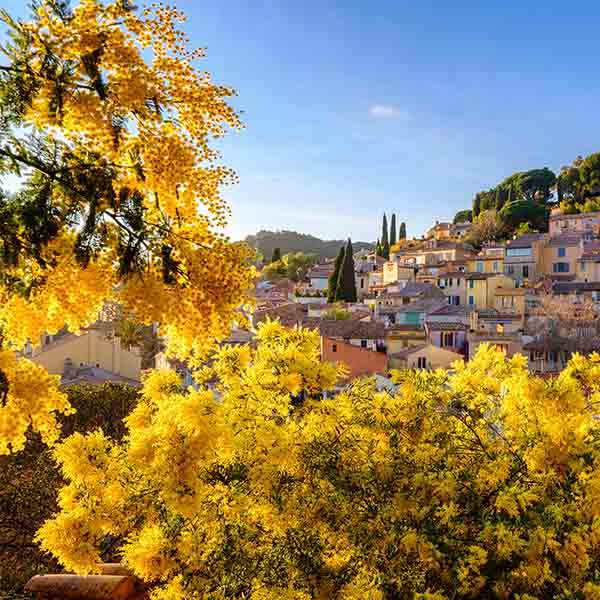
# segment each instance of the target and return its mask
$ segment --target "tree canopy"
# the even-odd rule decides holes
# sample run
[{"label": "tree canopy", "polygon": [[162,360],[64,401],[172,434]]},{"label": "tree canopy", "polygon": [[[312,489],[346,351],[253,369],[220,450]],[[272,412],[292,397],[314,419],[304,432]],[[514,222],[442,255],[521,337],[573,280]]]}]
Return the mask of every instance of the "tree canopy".
[{"label": "tree canopy", "polygon": [[127,420],[130,435],[118,444],[100,432],[72,436],[54,452],[68,485],[60,493],[60,513],[44,524],[39,535],[44,548],[59,558],[68,569],[87,573],[95,568],[104,539],[109,535],[134,573],[153,586],[154,597],[162,600],[201,597],[309,600],[418,598],[424,600],[483,598],[548,598],[564,596],[592,600],[600,595],[600,424],[590,409],[600,391],[600,357],[573,357],[567,369],[551,382],[538,379],[528,371],[524,356],[510,358],[484,345],[469,364],[456,363],[452,375],[443,371],[397,374],[400,391],[377,393],[373,381],[359,380],[335,398],[322,398],[344,372],[320,360],[318,333],[267,322],[259,331],[257,349],[246,346],[220,349],[206,378],[217,382],[218,400],[207,387],[181,392],[176,374],[156,371],[146,380],[141,401]]},{"label": "tree canopy", "polygon": [[355,269],[352,244],[349,238],[345,248],[343,260],[340,267],[336,288],[335,301],[356,302],[357,296],[355,273]]},{"label": "tree canopy", "polygon": [[71,10],[66,2],[42,1],[28,21],[18,22],[3,12],[2,19],[9,29],[9,41],[2,50],[5,62],[0,70],[0,175],[15,174],[23,179],[19,193],[0,196],[0,321],[3,348],[0,368],[9,384],[0,409],[0,454],[23,446],[26,427],[30,424],[50,441],[58,435],[53,412],[68,410],[68,402],[57,390],[55,379],[43,375],[26,361],[15,364],[12,355],[28,341],[37,344],[42,334],[67,326],[73,333],[95,321],[106,300],[119,301],[128,317],[144,325],[159,321],[171,355],[191,360],[204,354],[210,339],[228,336],[231,322],[254,278],[247,246],[232,243],[222,234],[229,210],[220,188],[237,181],[233,171],[219,163],[219,155],[210,145],[211,139],[242,126],[239,117],[226,101],[234,95],[232,88],[212,83],[210,75],[194,66],[204,55],[203,50],[189,50],[179,24],[184,15],[159,4],[139,12],[127,2],[86,0]]},{"label": "tree canopy", "polygon": [[453,220],[453,224],[468,223],[472,222],[473,218],[473,214],[472,210],[466,209],[468,210],[462,210],[457,212]]},{"label": "tree canopy", "polygon": [[344,259],[345,251],[345,247],[343,244],[339,249],[338,254],[334,263],[334,268],[328,279],[327,302],[331,303],[335,302],[336,298],[338,282],[340,272]]}]

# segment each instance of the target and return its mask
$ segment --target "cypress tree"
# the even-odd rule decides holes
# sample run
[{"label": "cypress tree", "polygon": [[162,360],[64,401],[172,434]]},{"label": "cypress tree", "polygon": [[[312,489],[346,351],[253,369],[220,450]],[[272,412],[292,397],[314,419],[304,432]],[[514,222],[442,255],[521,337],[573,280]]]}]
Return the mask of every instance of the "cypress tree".
[{"label": "cypress tree", "polygon": [[330,276],[328,280],[327,301],[329,303],[333,303],[335,300],[339,274],[342,263],[344,259],[345,247],[341,246],[335,261],[334,266],[334,270]]},{"label": "cypress tree", "polygon": [[384,213],[383,217],[382,230],[382,234],[381,243],[384,247],[385,246],[389,244],[388,231],[387,217],[385,213]]},{"label": "cypress tree", "polygon": [[403,222],[400,224],[399,233],[399,239],[403,240],[406,239],[406,226],[405,222]]},{"label": "cypress tree", "polygon": [[281,251],[279,247],[275,247],[277,248],[274,248],[271,259],[271,263],[273,263],[281,260]]},{"label": "cypress tree", "polygon": [[391,216],[390,234],[389,245],[391,246],[395,245],[397,241],[396,226],[396,215],[393,213]]},{"label": "cypress tree", "polygon": [[353,252],[352,244],[349,237],[345,250],[338,278],[335,299],[337,301],[356,302],[357,298]]}]

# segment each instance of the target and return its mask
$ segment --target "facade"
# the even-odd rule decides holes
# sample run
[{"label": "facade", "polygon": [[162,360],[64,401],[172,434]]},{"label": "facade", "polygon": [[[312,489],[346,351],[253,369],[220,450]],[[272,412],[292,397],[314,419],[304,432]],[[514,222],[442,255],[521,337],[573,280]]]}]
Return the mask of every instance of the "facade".
[{"label": "facade", "polygon": [[549,232],[551,236],[562,235],[560,234],[575,232],[581,233],[588,232],[597,232],[600,225],[600,211],[577,214],[563,214],[559,207],[552,210],[549,221]]},{"label": "facade", "polygon": [[378,374],[386,376],[388,372],[388,358],[386,353],[381,351],[376,351],[352,344],[348,342],[334,338],[330,338],[326,336],[321,336],[321,360],[325,362],[343,363],[348,368],[348,378],[353,378],[363,376],[368,376]]},{"label": "facade", "polygon": [[[28,347],[23,354],[32,361],[44,367],[49,373],[57,375],[74,374],[75,370],[92,367],[98,371],[94,374],[101,378],[105,378],[105,372],[115,375],[116,379],[121,378],[139,382],[141,375],[141,355],[137,349],[127,350],[121,345],[120,338],[116,337],[110,328],[95,328],[91,327],[78,335],[66,333],[56,336],[45,336],[41,346],[34,348]],[[88,369],[88,375],[95,375]]]},{"label": "facade", "polygon": [[446,349],[460,354],[464,356],[468,354],[468,326],[462,322],[454,321],[439,322],[435,321],[426,321],[425,326],[428,339],[430,343],[437,347]]},{"label": "facade", "polygon": [[447,222],[439,222],[437,220],[435,225],[427,231],[426,236],[429,239],[442,240],[446,240],[452,238],[452,224]]},{"label": "facade", "polygon": [[464,244],[459,242],[432,239],[424,242],[423,247],[417,250],[410,250],[398,252],[395,257],[402,263],[416,265],[420,267],[427,265],[438,265],[441,263],[449,261],[459,261],[467,258],[471,254]]},{"label": "facade", "polygon": [[467,268],[469,272],[484,273],[504,273],[504,256],[491,256],[483,254],[467,261]]},{"label": "facade", "polygon": [[446,297],[449,304],[456,306],[463,306],[467,304],[467,273],[460,271],[441,273],[437,281],[437,285]]},{"label": "facade", "polygon": [[538,280],[543,274],[542,261],[542,255],[544,243],[544,236],[541,234],[527,234],[511,240],[506,244],[504,262],[504,273],[519,285],[529,281],[534,282]]},{"label": "facade", "polygon": [[584,251],[584,240],[582,234],[578,233],[568,233],[549,238],[543,248],[542,255],[542,272],[546,275],[555,278],[568,277],[572,277],[576,276],[578,269],[578,262]]},{"label": "facade", "polygon": [[470,273],[466,275],[466,306],[478,309],[488,309],[493,308],[497,289],[500,288],[509,288],[515,285],[514,281],[509,277],[503,274],[485,273]]},{"label": "facade", "polygon": [[430,343],[427,343],[420,346],[411,347],[391,355],[390,356],[390,368],[403,369],[433,370],[439,368],[449,369],[455,361],[463,359],[462,355],[447,349],[438,347]]},{"label": "facade", "polygon": [[424,328],[419,324],[398,324],[386,329],[385,336],[385,342],[388,355],[390,355],[410,347],[423,345],[426,341],[426,334]]},{"label": "facade", "polygon": [[386,261],[383,266],[383,283],[384,285],[401,281],[406,283],[416,280],[416,268],[412,266],[408,266],[397,261]]},{"label": "facade", "polygon": [[600,281],[600,241],[596,240],[584,244],[583,251],[577,262],[576,279],[583,282],[595,282]]}]

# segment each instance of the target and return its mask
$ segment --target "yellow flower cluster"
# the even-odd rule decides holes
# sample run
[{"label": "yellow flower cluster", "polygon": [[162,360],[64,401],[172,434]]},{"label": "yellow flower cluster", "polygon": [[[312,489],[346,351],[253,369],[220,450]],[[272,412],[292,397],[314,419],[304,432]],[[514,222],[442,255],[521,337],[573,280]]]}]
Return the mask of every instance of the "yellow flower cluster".
[{"label": "yellow flower cluster", "polygon": [[[60,16],[51,0],[40,0],[36,19],[21,25],[31,42],[25,58],[39,84],[23,122],[64,145],[73,164],[83,161],[86,167],[110,174],[117,200],[122,191],[141,194],[145,234],[141,254],[144,264],[131,276],[118,276],[125,224],[118,205],[94,207],[105,216],[103,244],[84,268],[74,254],[76,237],[68,222],[43,251],[43,260],[25,259],[13,269],[5,269],[7,278],[23,285],[0,288],[0,324],[6,345],[19,351],[27,341],[36,344],[43,332],[54,332],[65,326],[75,332],[95,321],[105,301],[118,302],[128,317],[144,324],[160,323],[162,336],[168,339],[168,351],[176,357],[198,362],[208,351],[215,340],[227,336],[236,311],[254,281],[250,250],[243,245],[231,243],[221,232],[230,212],[221,192],[222,186],[237,182],[233,171],[217,163],[218,155],[208,143],[229,128],[242,128],[239,117],[226,101],[236,93],[232,89],[213,84],[209,75],[195,67],[204,52],[188,49],[188,40],[180,28],[184,18],[181,12],[158,3],[141,11],[131,10],[121,1],[81,0],[66,20]],[[74,203],[68,188],[55,191],[53,201],[66,213]],[[62,73],[60,86],[45,72],[49,55]],[[165,281],[163,257],[164,247],[170,248],[174,271]],[[23,423],[36,416],[33,405],[23,407]],[[74,194],[84,213],[88,198]],[[30,289],[25,295],[14,290]],[[43,411],[45,403],[34,405]]]},{"label": "yellow flower cluster", "polygon": [[6,379],[0,389],[0,455],[22,450],[26,441],[26,433],[29,428],[38,432],[46,443],[53,444],[60,434],[60,429],[55,413],[68,413],[70,409],[66,395],[59,390],[58,377],[49,375],[43,368],[26,359],[17,360],[15,353],[4,349],[0,354],[0,370]]},{"label": "yellow flower cluster", "polygon": [[[245,346],[219,349],[200,389],[183,390],[175,372],[156,372],[145,380],[143,400],[128,419],[129,436],[122,447],[108,447],[99,434],[67,440],[55,453],[70,483],[61,494],[61,512],[39,532],[43,545],[70,568],[87,571],[93,556],[88,540],[98,544],[108,531],[123,539],[123,559],[140,577],[155,584],[154,599],[209,597],[230,598],[384,598],[392,596],[437,600],[480,597],[501,599],[561,597],[595,598],[600,585],[598,562],[600,547],[600,426],[589,406],[600,386],[597,376],[600,356],[576,357],[555,382],[544,382],[529,374],[521,357],[511,358],[484,346],[469,364],[458,363],[452,376],[443,371],[399,376],[399,393],[377,392],[372,381],[362,380],[332,399],[321,398],[342,373],[336,366],[320,363],[317,333],[301,329],[291,331],[272,321],[261,326],[256,349]],[[112,501],[105,491],[116,485]]]}]

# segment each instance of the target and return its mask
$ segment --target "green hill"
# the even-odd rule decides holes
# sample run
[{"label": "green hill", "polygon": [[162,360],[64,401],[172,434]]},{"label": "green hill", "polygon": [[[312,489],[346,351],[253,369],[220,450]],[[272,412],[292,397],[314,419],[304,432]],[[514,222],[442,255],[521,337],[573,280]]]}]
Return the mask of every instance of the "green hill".
[{"label": "green hill", "polygon": [[[280,231],[267,231],[263,230],[254,235],[250,235],[246,237],[244,241],[259,251],[266,257],[270,257],[275,248],[280,248],[282,255],[291,252],[296,252],[313,253],[318,255],[323,258],[334,258],[337,254],[341,246],[347,242],[344,240],[323,240],[314,236],[286,230]],[[369,249],[374,247],[374,243],[358,242],[352,241],[354,251]]]}]

